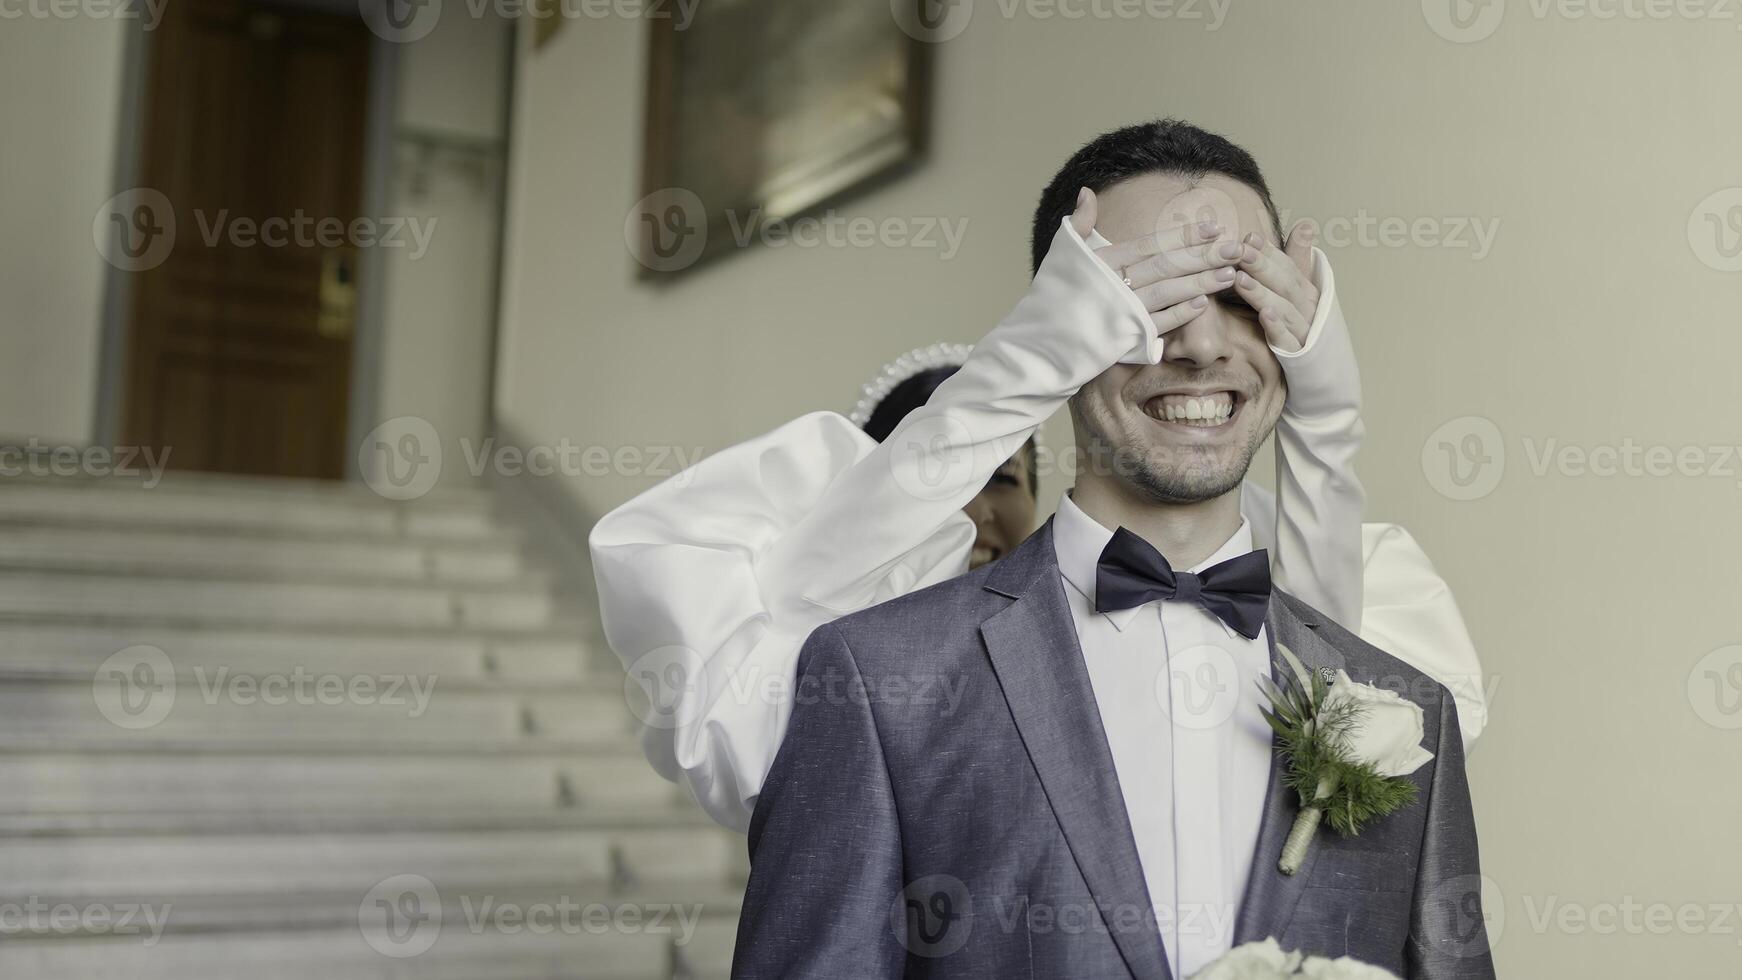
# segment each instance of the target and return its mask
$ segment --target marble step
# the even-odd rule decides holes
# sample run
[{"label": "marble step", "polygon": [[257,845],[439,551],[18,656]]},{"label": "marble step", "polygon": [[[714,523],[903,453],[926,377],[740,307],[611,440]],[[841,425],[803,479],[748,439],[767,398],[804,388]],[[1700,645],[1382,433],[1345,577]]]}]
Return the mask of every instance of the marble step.
[{"label": "marble step", "polygon": [[570,743],[620,744],[630,740],[637,724],[621,689],[594,686],[529,690],[453,682],[444,687],[438,675],[382,676],[307,672],[267,677],[220,671],[198,675],[192,685],[165,671],[135,667],[105,671],[91,683],[12,680],[0,686],[0,737],[13,744],[39,743],[74,737],[95,743],[148,743],[163,740],[251,740],[289,744],[361,743],[388,746],[436,746],[507,740],[528,736]]},{"label": "marble step", "polygon": [[[577,877],[553,882],[547,878],[532,882],[496,882],[458,887],[409,879],[405,882],[444,930],[495,926],[504,920],[499,911],[504,906],[557,914],[565,902],[570,906],[598,905],[647,913],[670,921],[682,905],[685,931],[711,943],[721,939],[720,927],[734,927],[742,909],[744,880],[690,880],[644,884],[614,880],[589,880]],[[242,932],[320,930],[336,927],[359,928],[360,899],[368,896],[353,889],[336,891],[268,892],[175,896],[173,907],[158,915],[161,936]],[[44,904],[127,904],[162,908],[158,896],[36,896]],[[38,938],[26,920],[11,915],[0,919],[0,939],[11,941]],[[62,938],[96,938],[111,934],[91,922],[68,923]],[[732,936],[725,935],[728,956]],[[712,927],[704,938],[704,926]]]},{"label": "marble step", "polygon": [[559,636],[444,632],[408,635],[397,631],[362,632],[261,630],[234,627],[196,628],[142,624],[109,624],[0,620],[0,678],[19,675],[94,678],[104,663],[121,651],[143,645],[161,650],[180,677],[191,678],[196,668],[211,672],[227,666],[234,673],[265,675],[303,671],[346,675],[429,674],[444,678],[526,680],[569,682],[581,680],[600,659],[582,639]]},{"label": "marble step", "polygon": [[721,829],[689,827],[628,827],[616,829],[575,828],[504,831],[285,834],[281,833],[23,836],[0,838],[0,867],[7,869],[0,893],[20,900],[31,896],[149,896],[170,903],[178,896],[222,893],[354,890],[360,896],[387,878],[411,873],[456,888],[509,880],[619,880],[643,885],[698,880],[728,881],[741,872],[744,838]]},{"label": "marble step", "polygon": [[[444,901],[441,919],[397,920],[389,933],[386,910],[364,928],[354,921],[338,927],[300,931],[263,930],[200,935],[169,933],[154,941],[143,924],[140,935],[47,940],[10,939],[0,944],[0,976],[24,978],[78,977],[82,980],[337,980],[675,980],[724,980],[729,976],[736,917],[704,913],[700,925],[693,925],[693,904],[679,901],[644,907],[622,902],[578,902],[566,925],[554,910],[540,919],[552,926],[540,931],[493,921],[501,902],[493,903],[480,928],[462,906],[455,924]],[[692,917],[690,928],[679,924],[678,909]],[[474,916],[485,908],[473,903]]]},{"label": "marble step", "polygon": [[723,831],[696,806],[671,799],[662,805],[562,806],[548,801],[542,805],[508,806],[501,801],[469,806],[447,802],[435,807],[381,809],[359,808],[351,801],[308,810],[297,804],[274,810],[228,811],[205,808],[187,810],[198,798],[183,796],[180,810],[121,813],[75,812],[28,814],[0,813],[0,838],[39,837],[203,835],[230,836],[241,834],[316,835],[340,833],[402,834],[470,831],[500,833],[542,830],[593,830],[632,827],[636,829],[688,829],[698,832]]},{"label": "marble step", "polygon": [[15,570],[0,572],[0,616],[76,616],[92,620],[145,619],[154,621],[205,624],[447,627],[466,629],[536,630],[549,628],[558,616],[557,600],[550,592],[537,588],[335,584],[238,580],[221,577],[136,576]]},{"label": "marble step", "polygon": [[418,754],[291,752],[119,753],[47,751],[0,753],[0,816],[19,822],[40,820],[91,825],[108,819],[183,813],[193,804],[212,816],[278,818],[285,815],[342,813],[392,818],[402,815],[563,807],[579,812],[698,810],[682,789],[656,774],[635,747],[627,746],[591,753],[542,751],[499,754]]},{"label": "marble step", "polygon": [[410,536],[449,540],[472,540],[497,536],[506,528],[492,513],[494,503],[489,496],[443,497],[404,503],[391,502],[349,489],[315,492],[305,485],[239,491],[232,487],[146,486],[141,482],[0,480],[0,521],[64,525],[119,524],[136,527],[173,527],[384,536]]},{"label": "marble step", "polygon": [[[72,476],[23,473],[0,480],[0,489],[15,487],[44,487],[65,490],[113,490],[219,495],[235,498],[273,500],[292,498],[364,506],[378,506],[389,502],[360,481],[218,473],[189,470],[166,470],[152,480],[144,472],[130,476],[118,473],[95,476]],[[467,484],[440,482],[416,502],[455,507],[489,507],[495,492],[485,483]]]},{"label": "marble step", "polygon": [[541,583],[547,576],[528,569],[515,542],[452,544],[396,538],[352,540],[284,535],[253,535],[231,531],[180,531],[125,527],[0,524],[0,565],[16,569],[37,568],[143,574],[243,575],[255,578],[297,579],[345,579],[476,584]]}]

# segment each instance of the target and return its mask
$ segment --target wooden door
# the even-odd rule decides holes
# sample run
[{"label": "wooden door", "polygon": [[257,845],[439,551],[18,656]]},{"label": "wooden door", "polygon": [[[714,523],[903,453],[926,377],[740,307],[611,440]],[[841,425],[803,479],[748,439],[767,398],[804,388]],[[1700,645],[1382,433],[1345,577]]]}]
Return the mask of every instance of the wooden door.
[{"label": "wooden door", "polygon": [[130,443],[168,449],[171,468],[339,479],[344,474],[355,290],[355,221],[360,214],[369,36],[361,18],[268,6],[242,0],[175,0],[152,35],[139,185],[160,192],[173,212],[173,244],[160,264],[134,273],[124,426]]}]

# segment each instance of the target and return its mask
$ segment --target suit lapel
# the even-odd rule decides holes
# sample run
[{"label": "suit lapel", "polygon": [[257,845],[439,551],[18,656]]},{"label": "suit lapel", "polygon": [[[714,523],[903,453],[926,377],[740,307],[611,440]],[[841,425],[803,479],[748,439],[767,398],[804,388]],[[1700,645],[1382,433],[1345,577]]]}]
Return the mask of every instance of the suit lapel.
[{"label": "suit lapel", "polygon": [[[1293,877],[1281,874],[1278,865],[1284,842],[1300,809],[1297,794],[1283,783],[1285,767],[1280,753],[1272,752],[1269,785],[1250,874],[1236,919],[1235,945],[1276,937],[1280,942],[1313,870],[1320,848],[1310,848],[1301,868]],[[1267,617],[1266,634],[1270,648],[1272,680],[1281,681],[1276,644],[1283,643],[1310,669],[1343,666],[1341,656],[1313,632],[1318,624],[1303,620],[1278,592],[1272,594]]]},{"label": "suit lapel", "polygon": [[[1107,925],[1130,972],[1139,980],[1170,980],[1171,975],[1159,931],[1153,927],[1153,910],[1106,737],[1059,574],[1050,521],[1017,550],[994,566],[985,588],[1016,600],[980,626],[989,656],[1021,738],[1076,862],[1104,917],[1116,913]],[[1125,908],[1145,911],[1138,928],[1118,929],[1114,923],[1130,920]]]}]

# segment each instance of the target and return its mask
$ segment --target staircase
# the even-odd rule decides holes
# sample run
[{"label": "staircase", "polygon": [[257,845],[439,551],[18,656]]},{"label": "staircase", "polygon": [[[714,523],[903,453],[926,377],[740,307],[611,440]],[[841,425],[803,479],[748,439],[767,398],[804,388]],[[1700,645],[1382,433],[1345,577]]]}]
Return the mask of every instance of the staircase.
[{"label": "staircase", "polygon": [[362,487],[172,475],[153,489],[131,479],[10,478],[0,482],[0,976],[12,980],[412,980],[656,980],[726,975],[746,868],[742,838],[715,827],[642,760],[620,669],[550,568],[540,568],[522,528],[488,491],[439,491],[412,503],[385,502]]}]

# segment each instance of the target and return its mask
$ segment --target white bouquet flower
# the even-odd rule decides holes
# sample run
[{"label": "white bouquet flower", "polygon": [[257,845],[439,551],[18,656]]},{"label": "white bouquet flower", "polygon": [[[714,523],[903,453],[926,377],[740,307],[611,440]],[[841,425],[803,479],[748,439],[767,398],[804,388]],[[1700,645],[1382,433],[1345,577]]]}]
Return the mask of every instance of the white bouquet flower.
[{"label": "white bouquet flower", "polygon": [[1294,980],[1299,977],[1308,980],[1398,980],[1395,975],[1383,969],[1346,957],[1335,959],[1307,956],[1298,951],[1284,953],[1274,938],[1238,946],[1194,975],[1190,980]]}]

